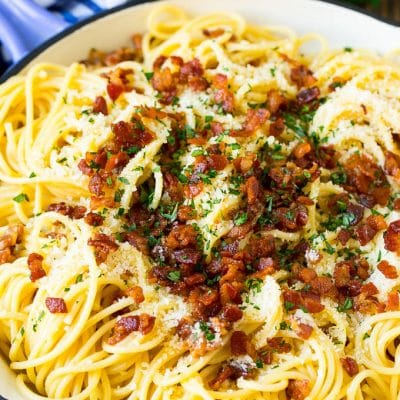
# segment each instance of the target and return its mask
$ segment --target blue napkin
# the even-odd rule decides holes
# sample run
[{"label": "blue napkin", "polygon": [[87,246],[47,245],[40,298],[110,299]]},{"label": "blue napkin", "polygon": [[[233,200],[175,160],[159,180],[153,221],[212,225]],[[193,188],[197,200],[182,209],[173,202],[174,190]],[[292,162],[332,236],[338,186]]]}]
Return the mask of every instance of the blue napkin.
[{"label": "blue napkin", "polygon": [[[125,3],[128,0],[34,0],[37,4],[60,17],[67,23],[70,25],[74,24],[81,20],[99,12],[106,10]],[[2,47],[0,41],[0,75],[11,65],[18,60],[13,60],[10,53],[8,53],[6,49]],[[25,0],[17,0],[21,2]]]}]

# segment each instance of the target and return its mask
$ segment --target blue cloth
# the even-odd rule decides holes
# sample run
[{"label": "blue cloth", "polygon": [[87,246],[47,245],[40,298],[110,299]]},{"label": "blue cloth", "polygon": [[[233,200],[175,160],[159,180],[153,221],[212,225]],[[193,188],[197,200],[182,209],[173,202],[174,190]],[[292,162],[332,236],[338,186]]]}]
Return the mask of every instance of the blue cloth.
[{"label": "blue cloth", "polygon": [[[50,11],[61,16],[64,20],[70,24],[73,24],[94,14],[114,7],[124,3],[128,0],[33,0],[39,5],[46,8]],[[0,44],[0,76],[11,64],[11,60],[5,49],[1,47],[1,41]]]}]

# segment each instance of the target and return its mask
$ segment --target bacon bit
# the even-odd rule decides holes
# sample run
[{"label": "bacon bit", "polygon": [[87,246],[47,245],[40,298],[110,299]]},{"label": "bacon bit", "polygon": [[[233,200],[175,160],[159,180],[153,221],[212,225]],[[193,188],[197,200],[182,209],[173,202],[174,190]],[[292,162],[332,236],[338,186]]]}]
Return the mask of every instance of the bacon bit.
[{"label": "bacon bit", "polygon": [[352,377],[358,374],[359,370],[358,364],[357,363],[353,358],[349,357],[343,357],[345,358],[340,358],[341,363],[343,367],[350,377]]},{"label": "bacon bit", "polygon": [[86,160],[82,158],[78,164],[78,169],[85,175],[91,175],[93,171],[92,168],[90,168]]},{"label": "bacon bit", "polygon": [[383,216],[381,215],[371,215],[366,219],[366,223],[371,227],[376,230],[376,232],[383,230],[387,228],[387,224]]},{"label": "bacon bit", "polygon": [[173,227],[173,228],[167,237],[165,241],[166,246],[173,250],[177,249],[181,249],[192,245],[196,245],[197,241],[197,234],[194,228],[190,225],[178,225]]},{"label": "bacon bit", "polygon": [[300,196],[297,198],[297,202],[304,205],[310,206],[314,205],[314,201],[308,197],[306,196]]},{"label": "bacon bit", "polygon": [[217,28],[212,30],[207,29],[203,29],[203,34],[207,37],[211,38],[215,38],[220,36],[225,33],[225,30],[221,28]]},{"label": "bacon bit", "polygon": [[0,264],[8,263],[13,261],[15,257],[14,257],[10,248],[6,248],[2,250],[0,250]]},{"label": "bacon bit", "polygon": [[207,80],[203,76],[204,70],[199,60],[196,58],[192,60],[183,64],[181,67],[179,75],[179,79],[181,83],[187,83],[193,91],[204,91],[208,88],[208,84]]},{"label": "bacon bit", "polygon": [[99,173],[96,173],[90,178],[88,186],[90,192],[97,196],[100,196],[105,193],[102,190],[104,183],[104,181],[102,177]]},{"label": "bacon bit", "polygon": [[88,225],[95,226],[100,226],[103,224],[104,218],[104,217],[97,213],[91,212],[85,216],[84,220]]},{"label": "bacon bit", "polygon": [[218,390],[226,380],[230,379],[232,377],[236,374],[236,371],[232,366],[226,365],[224,366],[223,366],[221,370],[220,370],[215,378],[208,382],[209,387],[214,390]]},{"label": "bacon bit", "polygon": [[299,92],[296,97],[299,104],[302,105],[307,104],[315,100],[319,97],[320,93],[320,91],[318,87],[314,86],[314,87],[304,89]]},{"label": "bacon bit", "polygon": [[387,174],[394,177],[396,180],[400,180],[400,157],[396,154],[393,153],[389,151],[385,152],[385,160],[384,169]]},{"label": "bacon bit", "polygon": [[305,283],[309,283],[317,277],[317,275],[315,271],[313,269],[309,268],[301,268],[298,274],[298,276],[301,281]]},{"label": "bacon bit", "polygon": [[107,85],[107,92],[109,96],[112,101],[116,101],[120,95],[124,92],[124,88],[122,85],[118,85],[110,83],[108,84]]},{"label": "bacon bit", "polygon": [[42,266],[43,256],[37,253],[30,253],[27,260],[29,270],[30,270],[31,274],[30,278],[32,282],[34,282],[39,279],[47,275],[46,274],[46,273]]},{"label": "bacon bit", "polygon": [[135,146],[143,147],[153,141],[155,137],[153,133],[145,129],[140,119],[136,119],[136,124],[133,122],[118,121],[118,122],[112,125],[112,130],[115,136],[115,142],[120,148],[124,147]]},{"label": "bacon bit", "polygon": [[233,331],[231,338],[231,352],[233,356],[238,356],[246,354],[250,355],[254,359],[256,359],[257,355],[255,348],[250,339],[248,335],[247,335],[242,331]]},{"label": "bacon bit", "polygon": [[268,119],[270,115],[269,111],[266,109],[260,108],[256,110],[252,109],[247,110],[246,118],[242,128],[243,129],[231,131],[231,136],[238,137],[247,137],[253,135]]},{"label": "bacon bit", "polygon": [[398,198],[394,200],[393,205],[394,210],[400,210],[400,198]]},{"label": "bacon bit", "polygon": [[241,303],[240,290],[233,285],[234,281],[233,283],[227,282],[225,282],[220,285],[220,289],[219,293],[221,302],[224,305],[230,304],[232,302],[237,303]]},{"label": "bacon bit", "polygon": [[200,273],[196,273],[188,277],[185,277],[184,280],[185,284],[190,287],[199,285],[205,282],[205,278],[204,274]]},{"label": "bacon bit", "polygon": [[305,87],[309,87],[315,84],[316,80],[312,73],[306,66],[302,65],[299,65],[291,69],[291,73],[290,77],[292,81],[296,84],[298,88]]},{"label": "bacon bit", "polygon": [[388,228],[384,236],[385,249],[397,253],[397,255],[400,255],[400,220],[397,220],[390,223]]},{"label": "bacon bit", "polygon": [[275,121],[271,122],[270,126],[269,127],[269,135],[276,137],[281,135],[284,131],[285,129],[285,123],[283,118],[277,118]]},{"label": "bacon bit", "polygon": [[273,114],[277,113],[282,106],[286,104],[286,98],[283,96],[281,92],[275,89],[273,89],[268,92],[267,99],[267,107],[270,113]]},{"label": "bacon bit", "polygon": [[324,297],[328,297],[335,298],[337,295],[337,291],[334,285],[334,284],[330,278],[325,276],[318,276],[310,282],[311,287],[314,292]]},{"label": "bacon bit", "polygon": [[108,255],[111,251],[115,251],[119,248],[115,241],[112,237],[105,234],[100,233],[96,233],[94,238],[89,239],[88,244],[89,245],[94,247],[94,251],[97,264],[99,264],[105,261]]},{"label": "bacon bit", "polygon": [[109,337],[107,341],[110,345],[114,345],[122,340],[126,337],[133,332],[138,331],[144,335],[148,333],[153,329],[155,321],[155,317],[145,313],[141,313],[143,314],[124,317],[118,320],[113,329],[113,334]]},{"label": "bacon bit", "polygon": [[283,353],[287,353],[291,351],[292,347],[289,343],[285,342],[285,340],[281,337],[274,337],[272,338],[268,338],[267,341],[267,345],[276,352]]},{"label": "bacon bit", "polygon": [[312,148],[310,143],[306,142],[302,143],[297,144],[293,151],[294,156],[298,159],[300,159],[307,155],[307,154],[311,152]]},{"label": "bacon bit", "polygon": [[201,182],[194,183],[190,183],[186,186],[184,188],[184,194],[186,198],[191,199],[195,198],[198,195],[202,192],[204,187],[203,182],[199,181]]},{"label": "bacon bit", "polygon": [[211,155],[207,157],[207,162],[210,168],[219,171],[224,169],[228,164],[228,160],[226,156],[217,154],[211,154]]},{"label": "bacon bit", "polygon": [[335,265],[334,273],[333,276],[336,287],[340,288],[345,287],[347,286],[350,281],[351,277],[351,270],[352,266],[349,262],[343,261]]},{"label": "bacon bit", "polygon": [[362,224],[356,228],[356,234],[357,238],[359,241],[361,246],[363,246],[370,242],[375,236],[377,232],[375,229],[368,224]]},{"label": "bacon bit", "polygon": [[21,242],[24,228],[22,224],[16,224],[8,227],[4,233],[0,238],[0,265],[14,260],[13,251],[16,244]]},{"label": "bacon bit", "polygon": [[394,290],[388,293],[388,294],[386,306],[385,311],[398,311],[400,307],[399,300],[399,293],[396,291],[398,290]]},{"label": "bacon bit", "polygon": [[194,209],[190,206],[180,205],[178,209],[178,212],[177,217],[180,222],[185,222],[189,220],[194,219],[196,216],[196,210]]},{"label": "bacon bit", "polygon": [[92,196],[90,200],[90,205],[92,210],[95,210],[101,208],[99,207],[104,207],[111,208],[115,207],[115,202],[113,198],[109,196],[99,197]]},{"label": "bacon bit", "polygon": [[129,297],[133,298],[136,304],[138,304],[142,303],[145,299],[142,288],[139,286],[133,286],[126,289],[126,293]]},{"label": "bacon bit", "polygon": [[294,400],[305,400],[305,398],[309,395],[311,391],[311,387],[310,382],[309,380],[289,380],[288,387],[287,385],[286,393],[289,399]]},{"label": "bacon bit", "polygon": [[353,234],[353,231],[351,230],[345,229],[341,229],[338,233],[337,237],[338,241],[343,245],[341,246],[345,246],[348,241],[349,240],[350,240]]},{"label": "bacon bit", "polygon": [[68,311],[66,304],[64,300],[65,299],[60,298],[46,297],[45,302],[46,306],[51,313],[67,313]]},{"label": "bacon bit", "polygon": [[312,313],[316,313],[321,312],[325,308],[323,304],[321,304],[319,296],[315,294],[306,292],[300,293],[293,290],[286,289],[283,293],[283,297],[285,302],[292,304],[294,309],[305,308],[308,312]]},{"label": "bacon bit", "polygon": [[228,304],[223,307],[222,317],[224,321],[225,320],[229,322],[235,322],[241,319],[243,315],[242,309],[241,311],[239,307],[239,306],[235,304]]},{"label": "bacon bit", "polygon": [[63,215],[68,216],[74,219],[79,219],[83,218],[86,212],[86,208],[83,206],[72,206],[68,205],[64,202],[59,202],[61,203],[53,203],[48,206],[47,211],[52,211],[57,212]]},{"label": "bacon bit", "polygon": [[100,113],[104,115],[108,115],[108,110],[106,101],[103,96],[97,96],[94,101],[93,106],[93,112],[96,113]]},{"label": "bacon bit", "polygon": [[398,275],[396,267],[390,264],[389,263],[388,261],[384,260],[382,260],[378,265],[377,267],[380,272],[388,279],[394,279],[398,278]]},{"label": "bacon bit", "polygon": [[378,294],[379,292],[376,286],[371,282],[368,283],[362,286],[361,291],[361,293],[365,294],[367,296],[372,296]]},{"label": "bacon bit", "polygon": [[248,153],[243,157],[239,157],[233,160],[233,163],[236,169],[240,172],[245,174],[246,173],[252,168],[256,159],[256,154],[252,153]]},{"label": "bacon bit", "polygon": [[133,47],[139,54],[140,56],[142,53],[142,44],[143,38],[142,34],[136,33],[132,35],[131,39],[133,46]]},{"label": "bacon bit", "polygon": [[228,79],[226,75],[222,74],[218,74],[213,77],[212,86],[216,90],[214,94],[214,99],[216,103],[221,105],[224,112],[229,113],[233,112],[234,102],[234,95],[229,91],[228,86]]},{"label": "bacon bit", "polygon": [[259,182],[255,176],[251,176],[251,177],[247,179],[243,190],[247,197],[248,204],[253,205],[257,202],[258,198],[261,193],[261,186]]},{"label": "bacon bit", "polygon": [[296,330],[296,334],[301,338],[305,340],[309,339],[313,331],[313,327],[303,323],[298,323],[297,329]]},{"label": "bacon bit", "polygon": [[134,247],[145,255],[150,255],[150,250],[148,244],[148,239],[144,237],[137,232],[135,231],[131,231],[133,232],[127,232],[123,234],[123,239],[129,243],[130,245]]},{"label": "bacon bit", "polygon": [[108,173],[117,168],[123,168],[129,161],[129,156],[124,152],[120,152],[116,154],[111,156],[107,161],[105,168],[105,169]]}]

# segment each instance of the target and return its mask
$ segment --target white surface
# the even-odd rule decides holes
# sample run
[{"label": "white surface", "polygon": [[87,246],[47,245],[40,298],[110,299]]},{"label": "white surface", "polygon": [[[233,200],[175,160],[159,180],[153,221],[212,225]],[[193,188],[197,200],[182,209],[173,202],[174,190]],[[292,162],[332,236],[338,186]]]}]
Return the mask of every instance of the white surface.
[{"label": "white surface", "polygon": [[[181,6],[192,14],[198,14],[219,11],[232,11],[240,13],[249,20],[259,24],[286,25],[301,33],[316,32],[325,36],[333,47],[342,47],[346,46],[367,48],[384,53],[400,46],[400,28],[389,25],[362,14],[336,6],[314,0],[176,0],[170,2]],[[146,30],[146,16],[155,3],[137,6],[115,13],[81,28],[50,47],[32,62],[42,61],[55,62],[67,64],[85,58],[90,48],[95,47],[105,50],[110,50],[127,44],[132,33]],[[25,400],[16,390],[13,376],[4,361],[0,358],[0,394],[11,400]]]}]

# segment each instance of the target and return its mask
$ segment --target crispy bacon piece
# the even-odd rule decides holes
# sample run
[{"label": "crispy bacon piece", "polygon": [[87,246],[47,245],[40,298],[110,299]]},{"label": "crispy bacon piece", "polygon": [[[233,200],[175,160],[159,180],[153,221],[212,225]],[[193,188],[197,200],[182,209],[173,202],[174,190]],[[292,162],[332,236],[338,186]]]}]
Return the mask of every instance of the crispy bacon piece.
[{"label": "crispy bacon piece", "polygon": [[129,243],[130,245],[134,247],[141,252],[146,255],[150,255],[150,250],[148,244],[148,239],[136,231],[131,231],[133,232],[127,232],[123,234],[123,239]]},{"label": "crispy bacon piece", "polygon": [[200,181],[196,183],[190,183],[186,186],[184,188],[184,193],[186,198],[191,199],[195,198],[198,195],[202,192],[204,187],[203,182]]},{"label": "crispy bacon piece", "polygon": [[133,298],[136,304],[138,304],[142,303],[145,299],[142,288],[139,286],[133,286],[126,289],[126,293],[128,296]]},{"label": "crispy bacon piece", "polygon": [[145,313],[142,314],[130,316],[123,317],[117,321],[113,329],[112,337],[111,335],[107,341],[109,344],[114,345],[122,340],[126,337],[133,332],[138,331],[144,335],[149,333],[153,329],[155,321],[155,317]]},{"label": "crispy bacon piece", "polygon": [[96,113],[100,113],[104,115],[108,115],[108,110],[106,101],[103,96],[97,96],[94,101],[93,106],[93,112]]},{"label": "crispy bacon piece", "polygon": [[338,241],[343,245],[341,246],[345,246],[348,241],[352,237],[353,233],[353,231],[348,229],[342,229],[338,232],[337,237]]},{"label": "crispy bacon piece", "polygon": [[165,242],[166,246],[173,250],[177,249],[181,249],[189,246],[196,245],[197,241],[197,233],[194,228],[190,225],[176,225],[171,231],[167,237]]},{"label": "crispy bacon piece", "polygon": [[301,143],[297,144],[293,151],[293,155],[298,159],[300,159],[307,155],[307,154],[311,152],[312,148],[310,143],[306,142]]},{"label": "crispy bacon piece", "polygon": [[139,117],[135,122],[131,122],[119,121],[112,125],[112,130],[115,136],[115,142],[118,147],[123,148],[121,147],[127,148],[131,146],[143,147],[153,141],[155,137],[154,134],[146,129],[140,119]]},{"label": "crispy bacon piece", "polygon": [[91,212],[90,212],[85,216],[84,220],[88,225],[95,226],[99,226],[103,224],[104,218],[104,217],[97,213]]},{"label": "crispy bacon piece", "polygon": [[99,233],[95,233],[94,238],[89,239],[88,244],[94,247],[94,251],[97,264],[99,264],[105,261],[109,253],[118,249],[118,246],[115,241],[112,237],[105,234]]},{"label": "crispy bacon piece", "polygon": [[297,98],[297,102],[301,105],[307,104],[315,100],[319,97],[320,93],[320,91],[318,87],[314,86],[314,87],[304,89],[299,92],[296,97]]},{"label": "crispy bacon piece", "polygon": [[392,290],[392,291],[388,293],[387,301],[385,311],[398,311],[400,306],[399,301],[399,294],[396,290]]},{"label": "crispy bacon piece", "polygon": [[289,342],[288,344],[282,337],[275,337],[267,339],[267,343],[268,347],[276,352],[283,353],[287,353],[291,351],[292,347]]},{"label": "crispy bacon piece", "polygon": [[398,278],[398,273],[396,267],[390,264],[389,263],[388,261],[384,260],[382,260],[378,265],[377,267],[380,272],[388,279],[394,279]]},{"label": "crispy bacon piece", "polygon": [[119,67],[103,75],[108,79],[107,92],[109,96],[112,101],[116,101],[123,92],[127,92],[132,90],[132,86],[130,84],[128,76],[133,73],[133,69],[124,69]]},{"label": "crispy bacon piece", "polygon": [[350,262],[342,261],[335,265],[334,273],[333,276],[336,287],[340,288],[345,287],[348,285],[351,279],[351,274],[352,266]]},{"label": "crispy bacon piece", "polygon": [[23,233],[23,229],[24,229],[22,224],[16,224],[8,227],[4,233],[0,238],[0,264],[10,262],[14,260],[13,251],[16,244],[21,242]]},{"label": "crispy bacon piece", "polygon": [[30,278],[32,282],[34,282],[39,279],[47,275],[46,274],[46,273],[42,266],[43,256],[37,253],[30,253],[27,260],[29,270],[30,270],[31,274]]},{"label": "crispy bacon piece", "polygon": [[303,323],[299,323],[296,330],[297,335],[301,338],[305,340],[307,340],[311,335],[313,331],[313,327]]},{"label": "crispy bacon piece", "polygon": [[316,313],[321,312],[325,308],[323,304],[321,304],[319,296],[315,294],[311,293],[302,292],[302,293],[294,291],[294,290],[287,289],[283,291],[283,296],[285,303],[291,306],[289,307],[294,309],[301,308],[305,308],[308,312],[312,313]]},{"label": "crispy bacon piece", "polygon": [[247,153],[245,156],[234,159],[233,162],[234,165],[237,170],[242,173],[247,173],[253,166],[256,160],[256,154],[252,153]]},{"label": "crispy bacon piece", "polygon": [[309,380],[289,380],[288,386],[286,390],[287,395],[290,400],[303,400],[310,394],[311,390],[311,386]]},{"label": "crispy bacon piece", "polygon": [[296,84],[298,88],[305,87],[309,87],[315,84],[316,80],[311,71],[305,66],[300,64],[292,68],[291,71],[290,77],[292,81]]},{"label": "crispy bacon piece", "polygon": [[239,306],[235,304],[228,304],[223,307],[222,318],[222,319],[227,321],[230,322],[235,322],[241,319],[243,315],[243,313]]},{"label": "crispy bacon piece", "polygon": [[397,220],[390,223],[388,228],[384,235],[384,237],[385,249],[390,251],[395,252],[399,255],[400,255],[400,220]]},{"label": "crispy bacon piece", "polygon": [[378,231],[385,229],[387,225],[382,215],[371,215],[367,218],[366,222],[360,225],[356,229],[356,235],[361,245],[363,246],[373,239]]},{"label": "crispy bacon piece", "polygon": [[218,390],[222,385],[225,381],[235,376],[236,375],[236,371],[233,367],[229,365],[226,365],[222,367],[222,368],[219,372],[215,378],[208,382],[209,387],[214,390]]},{"label": "crispy bacon piece", "polygon": [[207,80],[203,77],[204,71],[203,67],[201,65],[199,60],[197,58],[182,64],[179,75],[179,79],[181,83],[188,84],[190,88],[194,91],[204,91],[208,88],[208,84]]},{"label": "crispy bacon piece", "polygon": [[48,206],[47,211],[52,211],[57,212],[63,215],[68,216],[74,219],[79,219],[83,218],[86,212],[86,208],[83,206],[72,206],[68,205],[64,202],[59,202],[61,203],[53,203]]},{"label": "crispy bacon piece", "polygon": [[215,90],[214,97],[215,102],[221,106],[224,112],[229,113],[233,112],[234,102],[234,95],[229,91],[228,86],[228,79],[226,75],[222,74],[218,74],[213,77],[212,86]]},{"label": "crispy bacon piece", "polygon": [[379,293],[379,292],[376,286],[371,282],[369,282],[362,286],[361,291],[361,293],[365,294],[367,296],[373,296]]},{"label": "crispy bacon piece", "polygon": [[251,342],[250,337],[242,331],[234,331],[231,337],[231,352],[233,356],[238,356],[248,354],[254,359],[258,358],[257,357],[257,353],[254,346]]},{"label": "crispy bacon piece", "polygon": [[217,28],[215,29],[211,29],[213,30],[207,29],[203,29],[203,31],[202,31],[205,36],[209,38],[215,38],[220,36],[225,33],[225,30],[221,28]]},{"label": "crispy bacon piece", "polygon": [[309,283],[314,280],[317,276],[316,272],[313,269],[309,268],[301,268],[298,274],[299,279],[303,282],[305,283]]},{"label": "crispy bacon piece", "polygon": [[353,358],[349,357],[343,357],[345,358],[340,358],[341,363],[343,367],[350,377],[352,377],[358,374],[359,370],[358,364],[357,363]]},{"label": "crispy bacon piece", "polygon": [[385,153],[385,160],[384,169],[387,174],[394,177],[396,180],[400,180],[400,156],[389,151],[388,151],[386,152]]},{"label": "crispy bacon piece", "polygon": [[107,84],[107,92],[111,100],[114,101],[124,92],[124,88],[122,85],[112,84],[114,83],[111,83]]},{"label": "crispy bacon piece", "polygon": [[268,119],[270,115],[269,110],[262,108],[257,109],[251,109],[247,110],[246,117],[243,127],[239,130],[235,130],[231,131],[231,136],[238,137],[247,137],[253,135]]},{"label": "crispy bacon piece", "polygon": [[313,279],[310,283],[312,290],[317,294],[323,297],[328,297],[335,298],[337,295],[337,291],[334,285],[334,284],[330,278],[325,276],[317,276],[317,277]]},{"label": "crispy bacon piece", "polygon": [[281,92],[275,89],[273,89],[268,92],[267,99],[267,107],[270,113],[273,114],[277,113],[280,108],[288,102]]},{"label": "crispy bacon piece", "polygon": [[260,195],[262,190],[261,185],[258,180],[255,176],[251,176],[251,177],[247,179],[243,190],[247,197],[248,204],[252,205],[256,204],[257,200]]},{"label": "crispy bacon piece", "polygon": [[269,128],[269,134],[276,137],[280,135],[284,132],[285,128],[285,123],[283,118],[277,118],[277,119],[271,122]]},{"label": "crispy bacon piece", "polygon": [[67,313],[68,311],[66,304],[64,300],[65,299],[60,298],[46,297],[45,302],[46,306],[51,313]]},{"label": "crispy bacon piece", "polygon": [[196,210],[194,209],[190,206],[180,205],[178,209],[178,212],[177,217],[180,222],[185,222],[189,220],[194,219],[196,216]]}]

